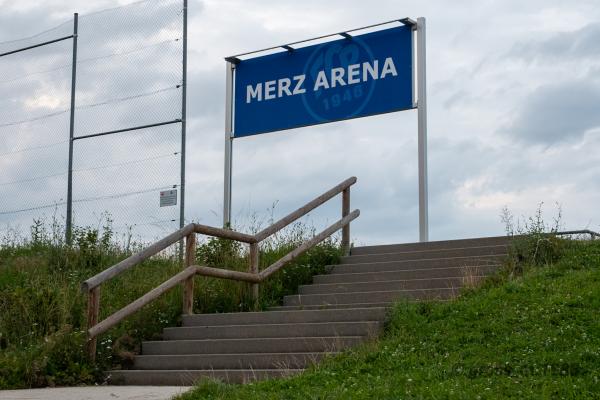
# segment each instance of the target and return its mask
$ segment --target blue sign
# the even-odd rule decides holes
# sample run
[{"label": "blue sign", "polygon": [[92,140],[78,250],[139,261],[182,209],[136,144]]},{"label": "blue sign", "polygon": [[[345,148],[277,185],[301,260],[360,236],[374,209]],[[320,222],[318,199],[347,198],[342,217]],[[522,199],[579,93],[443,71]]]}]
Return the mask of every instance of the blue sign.
[{"label": "blue sign", "polygon": [[264,133],[414,108],[413,103],[413,47],[412,30],[408,25],[388,29],[259,57],[243,60],[235,67],[234,137],[241,137]]}]

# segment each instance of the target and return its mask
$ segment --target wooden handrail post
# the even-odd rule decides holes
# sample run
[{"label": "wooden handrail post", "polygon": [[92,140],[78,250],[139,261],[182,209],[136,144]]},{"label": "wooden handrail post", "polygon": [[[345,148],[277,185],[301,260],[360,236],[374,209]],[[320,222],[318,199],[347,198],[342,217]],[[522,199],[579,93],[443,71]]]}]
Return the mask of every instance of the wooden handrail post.
[{"label": "wooden handrail post", "polygon": [[[342,240],[341,244],[344,254],[349,254],[350,248],[350,222],[342,228]],[[342,218],[346,217],[350,212],[350,187],[348,187],[342,191]]]},{"label": "wooden handrail post", "polygon": [[96,336],[90,337],[89,333],[89,329],[96,325],[98,322],[99,317],[100,293],[100,288],[99,286],[92,289],[88,292],[87,319],[88,336],[87,339],[87,350],[88,356],[91,362],[95,362],[97,344],[97,340]]},{"label": "wooden handrail post", "polygon": [[[185,280],[183,284],[183,304],[182,311],[184,315],[188,315],[193,314],[194,288],[194,274]],[[196,260],[196,233],[192,233],[186,236],[185,257],[185,268],[189,267],[195,264]]]},{"label": "wooden handrail post", "polygon": [[[251,243],[250,246],[250,268],[249,272],[253,274],[259,274],[259,248],[258,243]],[[256,311],[259,305],[259,283],[255,283],[251,285],[251,294],[253,302],[253,306]]]},{"label": "wooden handrail post", "polygon": [[260,242],[287,226],[299,218],[303,217],[309,212],[336,196],[341,192],[352,185],[357,181],[356,177],[351,177],[328,191],[319,196],[295,211],[291,213],[254,235],[255,242]]}]

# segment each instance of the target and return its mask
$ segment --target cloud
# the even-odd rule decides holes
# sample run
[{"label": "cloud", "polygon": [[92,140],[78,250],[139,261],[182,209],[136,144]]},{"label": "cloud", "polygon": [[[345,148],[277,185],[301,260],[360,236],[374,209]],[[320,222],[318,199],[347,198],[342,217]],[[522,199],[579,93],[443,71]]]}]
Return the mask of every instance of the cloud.
[{"label": "cloud", "polygon": [[545,62],[590,59],[596,58],[600,56],[600,23],[591,23],[578,30],[570,32],[563,32],[555,34],[544,40],[524,40],[514,45],[507,55],[508,57],[520,59],[530,62]]},{"label": "cloud", "polygon": [[586,81],[568,81],[557,84],[545,85],[533,91],[523,103],[512,123],[502,131],[522,142],[533,144],[551,145],[557,143],[581,139],[586,131],[600,126],[600,86]]},{"label": "cloud", "polygon": [[[595,105],[599,104],[599,10],[591,0],[573,6],[538,0],[527,2],[491,0],[480,4],[406,1],[399,16],[396,0],[383,0],[374,8],[358,0],[302,1],[264,0],[252,8],[240,0],[190,0],[186,219],[220,225],[223,193],[224,56],[386,20],[394,16],[428,17],[429,141],[430,222],[432,239],[502,234],[499,212],[505,204],[517,215],[529,215],[540,201],[562,203],[569,226],[599,228],[600,214],[592,205],[600,203],[600,128]],[[274,217],[281,217],[350,175],[358,175],[358,183],[352,190],[352,207],[361,208],[361,216],[352,226],[352,239],[365,244],[416,240],[418,236],[416,112],[405,112],[253,137],[235,142],[233,216],[243,224],[256,212],[262,218],[270,216],[270,206],[276,202]],[[108,105],[79,110],[76,119],[81,134],[172,118],[178,111],[177,90],[120,102],[110,101],[170,86],[180,76],[181,60],[177,45],[167,45],[129,54],[79,64],[78,105],[107,101]],[[76,198],[146,189],[169,184],[178,179],[178,156],[167,154],[178,150],[179,125],[76,143],[76,169],[85,169],[113,163],[124,163],[165,154],[169,157],[110,168],[76,172]],[[179,20],[178,7],[163,9],[153,0],[150,7],[131,6],[126,16],[107,20],[107,13],[81,18],[80,59],[132,50],[139,45],[160,42],[174,33],[169,21]],[[85,12],[115,6],[128,0],[96,0],[84,3],[73,0],[24,1],[8,3],[0,10],[0,38],[24,37],[68,19],[73,11]],[[104,209],[112,212],[116,226],[140,224],[151,239],[175,228],[177,223],[156,223],[177,216],[177,207],[158,209],[156,191],[129,197],[76,204],[76,221],[92,225]],[[68,98],[70,67],[59,72],[0,87],[0,124],[32,112],[14,105],[39,94],[38,103],[51,104],[42,96]],[[64,171],[66,145],[0,159],[0,183]],[[68,125],[68,114],[34,128],[0,129],[0,154],[21,147],[64,140]],[[60,177],[21,188],[1,187],[0,209],[44,202],[65,197],[65,179]],[[11,64],[0,59],[0,76],[22,74],[69,64],[69,42],[64,46],[38,50],[33,57],[18,56]],[[340,199],[335,199],[307,219],[318,228],[340,218]],[[29,226],[32,213],[23,216],[23,226]],[[68,34],[72,26],[69,20],[62,29]],[[155,33],[156,22],[168,26]]]}]

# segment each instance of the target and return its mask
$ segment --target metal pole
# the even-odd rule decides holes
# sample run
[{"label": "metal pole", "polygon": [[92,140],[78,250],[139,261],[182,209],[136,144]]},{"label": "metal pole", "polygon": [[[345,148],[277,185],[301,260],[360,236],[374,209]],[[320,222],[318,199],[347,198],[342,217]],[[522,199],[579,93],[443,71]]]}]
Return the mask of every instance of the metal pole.
[{"label": "metal pole", "polygon": [[417,19],[417,44],[418,106],[418,159],[419,181],[419,233],[421,243],[429,241],[428,224],[428,201],[427,156],[427,110],[426,87],[426,19],[422,17]]},{"label": "metal pole", "polygon": [[232,189],[232,148],[233,140],[232,136],[233,126],[233,77],[235,65],[230,62],[226,62],[226,101],[225,124],[225,146],[224,169],[224,199],[223,222],[223,226],[227,227],[231,225],[231,211]]},{"label": "metal pole", "polygon": [[103,136],[116,134],[118,133],[129,132],[137,130],[147,129],[148,128],[161,126],[178,123],[180,123],[183,121],[180,119],[174,119],[174,120],[155,123],[143,125],[108,131],[85,135],[81,135],[73,138],[76,140],[86,139]]},{"label": "metal pole", "polygon": [[0,57],[2,57],[22,52],[40,47],[59,42],[73,38],[73,34],[68,36],[62,37],[57,39],[51,40],[33,45],[21,48],[6,52],[2,53],[0,53]]},{"label": "metal pole", "polygon": [[[183,43],[182,76],[182,98],[181,121],[181,158],[180,181],[180,206],[179,227],[183,228],[185,221],[185,180],[186,158],[186,135],[187,91],[187,20],[188,2],[187,0],[183,0]],[[180,242],[180,254],[183,255],[183,251],[184,245],[182,239]]]},{"label": "metal pole", "polygon": [[74,134],[75,112],[76,79],[77,53],[78,27],[78,13],[74,13],[73,47],[72,54],[72,70],[71,93],[70,116],[69,143],[68,172],[67,204],[66,227],[66,243],[70,246],[72,237],[72,200],[73,178],[72,174],[73,166],[73,154]]}]

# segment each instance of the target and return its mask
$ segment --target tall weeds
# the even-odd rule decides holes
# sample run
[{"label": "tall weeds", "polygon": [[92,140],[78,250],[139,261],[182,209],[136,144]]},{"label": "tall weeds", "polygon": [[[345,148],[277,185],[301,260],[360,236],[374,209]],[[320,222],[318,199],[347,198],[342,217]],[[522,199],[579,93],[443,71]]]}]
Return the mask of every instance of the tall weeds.
[{"label": "tall weeds", "polygon": [[515,219],[514,215],[509,211],[507,207],[504,207],[501,214],[501,219],[504,224],[507,235],[512,237],[511,245],[509,249],[509,257],[507,261],[506,270],[510,274],[521,275],[524,268],[531,266],[547,265],[555,262],[563,255],[566,242],[555,234],[561,230],[562,211],[561,206],[557,204],[556,214],[552,219],[552,223],[545,222],[543,208],[543,203],[539,203],[537,208],[533,216],[519,218]]}]

